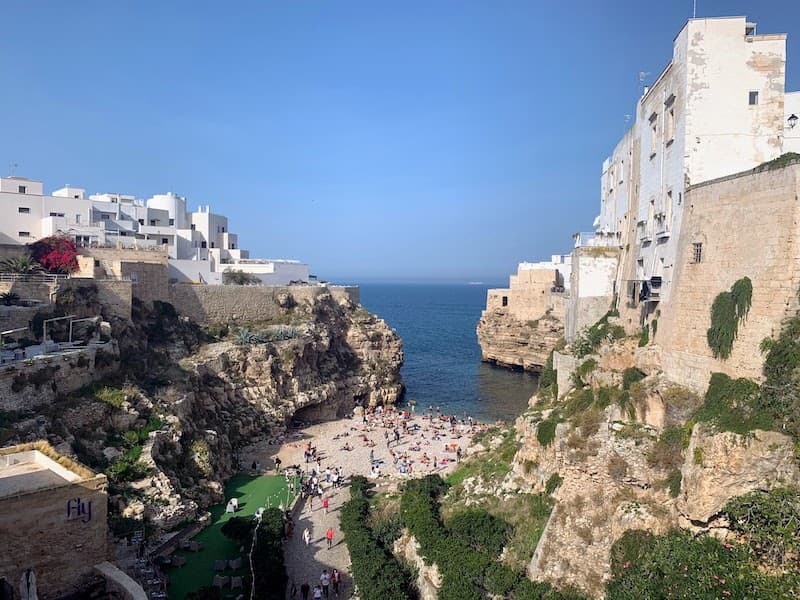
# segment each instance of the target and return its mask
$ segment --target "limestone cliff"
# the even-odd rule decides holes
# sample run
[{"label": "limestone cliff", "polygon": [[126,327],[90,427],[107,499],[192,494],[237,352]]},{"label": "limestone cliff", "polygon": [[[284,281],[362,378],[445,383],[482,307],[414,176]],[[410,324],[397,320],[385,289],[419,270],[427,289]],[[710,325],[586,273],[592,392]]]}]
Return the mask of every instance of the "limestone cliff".
[{"label": "limestone cliff", "polygon": [[403,389],[399,374],[403,358],[400,338],[383,321],[347,300],[322,294],[310,301],[297,304],[290,298],[283,299],[280,314],[245,328],[221,327],[203,331],[166,304],[156,303],[152,309],[137,305],[133,321],[112,323],[119,340],[122,370],[103,388],[92,387],[59,399],[45,408],[18,414],[12,429],[5,430],[8,440],[46,437],[61,450],[74,454],[94,467],[109,472],[113,503],[124,517],[147,517],[159,525],[172,526],[198,515],[198,510],[222,499],[222,483],[237,469],[236,449],[248,444],[281,436],[290,421],[334,418],[351,410],[355,403],[388,404],[398,400]]},{"label": "limestone cliff", "polygon": [[539,372],[545,365],[550,354],[564,334],[563,322],[554,316],[546,315],[538,319],[524,322],[517,319],[508,311],[501,308],[491,308],[484,311],[477,326],[478,341],[481,347],[483,360],[501,366],[516,368]]},{"label": "limestone cliff", "polygon": [[685,424],[702,400],[684,388],[675,386],[656,373],[620,389],[621,380],[630,376],[632,365],[641,361],[629,340],[602,347],[598,355],[582,358],[573,381],[579,386],[561,399],[533,397],[530,410],[515,422],[520,445],[504,487],[530,493],[551,491],[555,505],[529,566],[529,577],[561,586],[574,586],[599,599],[611,574],[611,546],[628,529],[641,529],[659,534],[676,527],[711,532],[720,537],[730,535],[722,511],[728,501],[749,492],[799,483],[800,473],[792,439],[782,433],[756,430],[743,435],[718,431],[709,423]]}]

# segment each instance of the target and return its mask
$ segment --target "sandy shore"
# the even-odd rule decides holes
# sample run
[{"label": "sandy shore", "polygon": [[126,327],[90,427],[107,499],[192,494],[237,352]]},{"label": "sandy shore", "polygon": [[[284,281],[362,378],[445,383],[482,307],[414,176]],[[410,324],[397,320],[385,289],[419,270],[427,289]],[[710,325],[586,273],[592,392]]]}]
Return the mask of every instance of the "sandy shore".
[{"label": "sandy shore", "polygon": [[[436,472],[445,475],[455,469],[457,462],[457,448],[461,448],[463,457],[472,442],[473,435],[486,427],[475,423],[472,428],[467,421],[459,420],[454,429],[449,422],[436,416],[420,415],[398,411],[384,413],[373,413],[367,416],[367,423],[359,412],[351,418],[311,425],[303,429],[291,430],[277,443],[265,442],[243,449],[240,454],[241,465],[259,464],[262,471],[274,470],[274,458],[279,456],[283,468],[298,464],[306,472],[318,464],[323,472],[326,467],[342,469],[346,477],[354,475],[374,476],[370,469],[373,463],[381,471],[378,480],[414,477]],[[316,449],[316,459],[306,463],[304,451],[308,445]],[[410,473],[400,473],[404,459],[409,467]],[[395,441],[394,431],[399,432],[399,440]],[[372,452],[374,463],[369,460]]]}]

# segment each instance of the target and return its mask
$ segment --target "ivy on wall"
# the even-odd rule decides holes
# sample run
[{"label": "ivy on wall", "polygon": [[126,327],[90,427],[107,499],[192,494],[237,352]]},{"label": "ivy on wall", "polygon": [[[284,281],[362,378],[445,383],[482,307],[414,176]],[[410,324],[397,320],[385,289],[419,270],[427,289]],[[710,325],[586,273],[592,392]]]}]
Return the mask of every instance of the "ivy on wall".
[{"label": "ivy on wall", "polygon": [[730,291],[722,292],[715,298],[711,308],[711,326],[707,332],[707,340],[715,358],[727,359],[730,355],[733,344],[737,336],[739,323],[746,318],[752,303],[752,282],[747,276],[733,283]]}]

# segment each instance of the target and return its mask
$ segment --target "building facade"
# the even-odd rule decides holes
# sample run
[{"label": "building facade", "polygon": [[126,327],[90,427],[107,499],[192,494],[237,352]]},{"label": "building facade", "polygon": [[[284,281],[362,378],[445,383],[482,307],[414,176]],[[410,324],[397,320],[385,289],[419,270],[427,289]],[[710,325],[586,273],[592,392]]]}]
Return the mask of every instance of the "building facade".
[{"label": "building facade", "polygon": [[20,177],[0,178],[0,244],[27,244],[51,235],[62,235],[72,238],[79,246],[133,249],[166,249],[171,279],[176,282],[185,281],[216,284],[222,282],[222,273],[227,270],[239,270],[253,274],[265,284],[284,285],[294,282],[306,283],[310,280],[308,266],[298,261],[261,259],[250,259],[248,251],[240,249],[238,236],[230,231],[227,217],[211,212],[210,206],[201,206],[194,212],[188,211],[186,198],[171,193],[155,195],[145,201],[130,195],[105,193],[86,196],[86,189],[67,186],[45,195],[42,182]]},{"label": "building facade", "polygon": [[39,598],[56,598],[79,590],[91,575],[95,565],[107,560],[107,481],[105,475],[97,474],[57,453],[45,442],[35,442],[0,449],[0,536],[2,548],[0,552],[0,580],[5,579],[18,593],[17,597],[26,597],[20,587],[34,581]]}]

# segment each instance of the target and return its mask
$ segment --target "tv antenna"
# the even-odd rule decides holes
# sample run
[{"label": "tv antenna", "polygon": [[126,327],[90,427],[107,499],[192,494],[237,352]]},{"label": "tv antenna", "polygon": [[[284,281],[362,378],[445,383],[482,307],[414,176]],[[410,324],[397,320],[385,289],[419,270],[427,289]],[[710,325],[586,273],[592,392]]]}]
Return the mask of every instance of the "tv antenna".
[{"label": "tv antenna", "polygon": [[697,4],[697,0],[693,0],[693,19],[696,18],[696,12]]},{"label": "tv antenna", "polygon": [[16,170],[19,166],[19,164],[17,163],[9,163],[10,176],[12,177],[16,175]]}]

